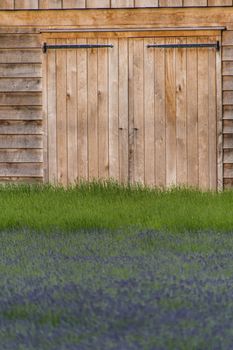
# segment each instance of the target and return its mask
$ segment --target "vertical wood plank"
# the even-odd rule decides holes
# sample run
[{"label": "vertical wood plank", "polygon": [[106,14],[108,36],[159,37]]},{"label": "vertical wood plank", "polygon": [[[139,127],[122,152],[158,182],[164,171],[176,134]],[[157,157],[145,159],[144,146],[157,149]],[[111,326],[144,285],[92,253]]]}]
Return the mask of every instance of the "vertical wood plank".
[{"label": "vertical wood plank", "polygon": [[[108,48],[102,48],[98,50],[98,149],[99,167],[98,174],[100,179],[107,179],[109,175],[109,162],[108,155],[109,157],[108,144],[108,125],[109,121],[108,116],[108,52]],[[98,39],[98,44],[108,44],[107,39]]]},{"label": "vertical wood plank", "polygon": [[145,121],[145,131],[144,135],[145,139],[145,184],[151,186],[155,185],[155,103],[154,99],[155,93],[155,85],[154,78],[155,74],[154,59],[155,49],[147,48],[147,44],[153,44],[155,39],[145,39],[144,42],[144,86],[145,90],[144,97],[145,111],[144,109]]},{"label": "vertical wood plank", "polygon": [[129,39],[128,42],[128,71],[129,69],[128,77],[129,89],[128,87],[129,94],[128,99],[129,97],[129,134],[128,132],[129,144],[128,148],[129,150],[129,182],[131,185],[134,181],[134,69],[133,65],[134,55],[134,43],[133,39]]},{"label": "vertical wood plank", "polygon": [[[74,183],[77,179],[78,174],[77,169],[77,78],[76,80],[77,73],[76,50],[68,50],[67,53],[67,140],[68,172],[68,183]],[[76,39],[68,39],[66,44],[76,44]]]},{"label": "vertical wood plank", "polygon": [[114,39],[110,39],[108,44],[112,44],[115,46],[109,50],[109,173],[110,177],[116,180],[119,180],[119,141],[118,137],[119,133],[119,111],[118,106],[119,96],[118,83],[119,71],[118,67],[119,61],[119,53],[118,40]]},{"label": "vertical wood plank", "polygon": [[[48,56],[49,55],[45,54],[42,57],[42,105],[43,125],[43,174],[44,182],[46,182],[47,183],[49,179],[48,174],[48,118],[48,102],[47,98],[48,88]],[[55,63],[54,66],[55,68]]]},{"label": "vertical wood plank", "polygon": [[162,7],[182,7],[182,0],[159,0],[159,6]]},{"label": "vertical wood plank", "polygon": [[[56,128],[57,123],[57,119],[56,88],[57,84],[56,77],[56,52],[52,50],[49,50],[46,55],[47,55],[47,65],[48,69],[47,78],[47,86],[48,116],[48,170],[49,182],[55,184],[57,183],[57,126]],[[49,40],[49,43],[53,45],[55,44],[55,40]]]},{"label": "vertical wood plank", "polygon": [[[39,0],[39,8],[42,9],[57,9],[62,8],[62,0]],[[28,0],[31,1],[33,0]]]},{"label": "vertical wood plank", "polygon": [[110,0],[86,0],[86,8],[110,8]]},{"label": "vertical wood plank", "polygon": [[[216,49],[209,49],[209,60],[208,64],[209,70],[209,123],[208,121],[209,127],[209,167],[210,189],[215,191],[217,187],[217,132],[216,109]],[[216,42],[216,38],[212,39],[209,39],[209,42]]]},{"label": "vertical wood plank", "polygon": [[207,0],[184,0],[184,7],[199,7],[199,6],[203,7],[207,6]]},{"label": "vertical wood plank", "polygon": [[[197,92],[198,94],[197,77],[198,61],[197,50],[196,48],[192,48],[187,50],[187,141],[188,163],[188,185],[197,188],[198,186],[198,99]],[[194,37],[192,38],[188,38],[188,43],[197,43],[198,38]]]},{"label": "vertical wood plank", "polygon": [[232,0],[208,0],[208,6],[232,6]]},{"label": "vertical wood plank", "polygon": [[85,0],[63,0],[63,9],[73,8],[74,9],[85,8]]},{"label": "vertical wood plank", "polygon": [[135,7],[158,7],[158,0],[135,0]]},{"label": "vertical wood plank", "polygon": [[0,3],[0,9],[14,9],[14,0],[1,0]]},{"label": "vertical wood plank", "polygon": [[[175,49],[166,49],[166,89],[165,87],[166,95],[165,99],[166,103],[166,186],[176,185],[176,92],[175,59]],[[166,39],[166,43],[175,43],[175,39]]]},{"label": "vertical wood plank", "polygon": [[[93,180],[98,178],[98,117],[97,94],[97,49],[89,49],[88,52],[88,153],[89,175],[89,180]],[[87,44],[95,44],[96,40],[89,39]]]},{"label": "vertical wood plank", "polygon": [[128,39],[120,39],[119,42],[119,159],[120,175],[119,179],[121,183],[128,183],[129,177],[128,179],[129,169],[128,170],[129,163],[129,152],[128,145],[129,147],[128,135],[129,131],[128,122],[128,97],[128,52]]},{"label": "vertical wood plank", "polygon": [[[67,172],[67,102],[67,97],[66,93],[67,89],[67,54],[66,50],[61,49],[56,51],[57,75],[57,151],[58,173],[58,183],[63,185],[67,185],[67,179],[68,181]],[[66,39],[61,40],[57,39],[55,44],[66,44]]]},{"label": "vertical wood plank", "polygon": [[[155,182],[157,187],[164,187],[166,184],[166,125],[165,102],[166,98],[165,89],[165,49],[154,49],[154,57],[155,77],[154,75],[155,83]],[[156,43],[160,44],[164,44],[164,39],[156,39]]]},{"label": "vertical wood plank", "polygon": [[38,9],[38,7],[39,9],[38,0],[15,0],[15,9]]},{"label": "vertical wood plank", "polygon": [[221,50],[218,50],[220,51],[216,53],[216,104],[217,114],[216,119],[217,117],[217,187],[220,192],[223,188],[223,124],[222,95],[222,59]]},{"label": "vertical wood plank", "polygon": [[[198,140],[199,162],[199,187],[203,189],[209,189],[209,137],[208,132],[209,124],[208,126],[209,118],[209,88],[208,49],[198,49]],[[205,38],[199,38],[198,41],[200,43],[205,42],[209,39]]]},{"label": "vertical wood plank", "polygon": [[144,43],[143,39],[134,39],[134,61],[133,65],[134,71],[134,179],[135,183],[144,183],[145,179],[145,162],[144,151],[145,153],[144,144],[144,73]]},{"label": "vertical wood plank", "polygon": [[[187,185],[187,150],[186,127],[187,126],[186,119],[186,105],[187,101],[186,90],[186,59],[187,49],[176,49],[176,121],[177,155],[177,185]],[[178,44],[187,44],[187,38],[182,38],[180,39],[176,39]]]},{"label": "vertical wood plank", "polygon": [[111,0],[111,8],[129,8],[134,7],[134,0]]},{"label": "vertical wood plank", "polygon": [[[83,50],[77,50],[77,85],[78,107],[77,105],[78,113],[78,172],[79,180],[84,181],[88,180],[88,134],[87,113],[88,115],[87,108],[87,92],[88,88],[87,77],[87,52],[84,48]],[[76,42],[79,44],[85,44],[88,42],[84,39],[80,39]]]}]

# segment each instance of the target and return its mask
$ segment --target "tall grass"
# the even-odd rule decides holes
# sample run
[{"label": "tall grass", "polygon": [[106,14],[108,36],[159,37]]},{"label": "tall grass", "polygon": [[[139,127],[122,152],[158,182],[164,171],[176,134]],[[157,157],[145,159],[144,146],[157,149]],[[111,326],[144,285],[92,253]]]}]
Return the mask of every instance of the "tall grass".
[{"label": "tall grass", "polygon": [[47,185],[22,185],[16,186],[12,185],[0,186],[0,230],[22,229],[26,228],[38,231],[75,231],[81,229],[115,229],[132,227],[142,229],[144,228],[175,232],[209,230],[224,232],[231,231],[233,227],[233,191],[227,191],[219,193],[211,192],[203,192],[198,190],[182,188],[175,188],[164,191],[156,189],[143,188],[139,186],[122,186],[110,181],[104,182],[83,183],[66,188]]}]

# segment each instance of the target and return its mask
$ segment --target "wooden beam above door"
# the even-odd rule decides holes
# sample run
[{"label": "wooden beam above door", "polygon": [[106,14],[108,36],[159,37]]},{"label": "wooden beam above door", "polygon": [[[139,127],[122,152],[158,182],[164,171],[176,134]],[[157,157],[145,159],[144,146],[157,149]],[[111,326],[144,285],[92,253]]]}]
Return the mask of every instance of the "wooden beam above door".
[{"label": "wooden beam above door", "polygon": [[178,27],[219,26],[225,26],[229,29],[233,29],[233,7],[220,8],[215,8],[166,8],[144,9],[109,9],[105,10],[101,9],[97,10],[59,10],[15,11],[1,11],[0,22],[0,27],[8,27],[17,26],[45,28],[67,28],[71,27],[82,28],[140,28],[140,27],[147,28],[155,27],[159,28],[170,27]]}]

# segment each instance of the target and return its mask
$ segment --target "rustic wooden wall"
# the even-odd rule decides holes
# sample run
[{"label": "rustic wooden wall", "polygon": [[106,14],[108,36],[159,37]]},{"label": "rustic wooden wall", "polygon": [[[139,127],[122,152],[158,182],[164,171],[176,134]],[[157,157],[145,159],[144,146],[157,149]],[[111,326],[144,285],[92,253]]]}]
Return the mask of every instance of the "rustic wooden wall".
[{"label": "rustic wooden wall", "polygon": [[233,6],[233,0],[0,0],[0,8],[3,9],[54,9],[83,8],[121,8],[126,7],[130,8],[137,7],[192,7],[223,6]]},{"label": "rustic wooden wall", "polygon": [[23,180],[28,182],[43,181],[43,162],[42,123],[41,74],[41,51],[38,36],[26,34],[8,34],[0,34],[0,137],[0,181],[19,181]]},{"label": "rustic wooden wall", "polygon": [[[39,34],[37,37],[31,34],[22,34],[10,35],[9,26],[14,23],[8,12],[3,13],[3,19],[0,37],[0,160],[1,164],[0,171],[1,180],[21,179],[33,181],[43,181],[43,176],[42,106],[41,65],[42,61]],[[233,42],[232,11],[226,6],[232,6],[232,0],[221,1],[201,0],[183,0],[182,5],[187,6],[192,5],[205,6],[224,6],[221,17],[218,9],[202,9],[199,16],[194,18],[193,26],[210,25],[209,11],[213,11],[214,25],[225,25],[230,29],[223,33],[222,65],[223,75],[223,123],[224,131],[223,140],[224,154],[223,175],[225,187],[233,186]],[[36,9],[49,7],[53,8],[62,3],[57,1],[30,0],[26,1],[21,0],[0,0],[0,7],[12,9],[17,8],[27,8],[33,3]],[[168,1],[146,1],[135,0],[134,4],[139,7],[139,3],[146,7],[149,3],[155,6],[170,6]],[[27,10],[25,15],[17,19],[15,32],[24,32],[21,21],[29,20],[29,27],[34,23],[34,19],[26,18]],[[170,21],[172,26],[191,23],[187,12],[182,19],[177,12],[174,22]],[[130,4],[130,0],[111,0],[111,6]],[[73,7],[79,1],[63,0],[63,7]],[[62,11],[50,11],[51,15],[62,14]],[[36,25],[41,22],[43,18],[39,16]],[[84,1],[87,6],[95,1]],[[96,8],[102,0],[97,0],[95,4]],[[66,26],[70,19],[64,19]],[[82,9],[82,0],[79,0],[80,7]],[[170,4],[174,4],[176,0],[171,0]],[[37,15],[43,13],[31,11]],[[171,17],[162,17],[169,21]],[[11,11],[12,15],[20,13]],[[171,11],[169,8],[160,11]],[[190,9],[191,13],[196,9]],[[70,20],[72,26],[74,21]],[[44,27],[49,25],[43,23]],[[139,10],[129,10],[134,12]]]},{"label": "rustic wooden wall", "polygon": [[225,187],[233,187],[233,31],[228,31],[223,34],[223,127],[223,134],[224,143],[223,141],[224,153],[224,183]]}]

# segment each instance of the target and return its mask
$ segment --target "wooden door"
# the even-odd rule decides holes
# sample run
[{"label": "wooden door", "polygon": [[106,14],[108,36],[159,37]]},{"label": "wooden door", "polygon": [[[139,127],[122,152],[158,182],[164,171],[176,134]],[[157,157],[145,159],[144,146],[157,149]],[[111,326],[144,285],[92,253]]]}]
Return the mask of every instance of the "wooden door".
[{"label": "wooden door", "polygon": [[216,189],[218,176],[217,157],[218,150],[217,139],[217,85],[219,81],[220,73],[218,67],[220,54],[214,47],[186,48],[148,48],[148,45],[191,44],[217,43],[218,37],[186,37],[178,38],[172,37],[170,38],[156,38],[132,39],[129,43],[129,103],[130,107],[129,114],[129,128],[133,136],[129,139],[130,159],[130,179],[131,183],[138,182],[148,185],[167,187],[173,185],[182,185],[199,187],[203,189]]},{"label": "wooden door", "polygon": [[87,180],[111,178],[124,183],[128,181],[128,86],[127,53],[127,41],[115,39],[55,39],[47,40],[47,45],[113,45],[109,48],[58,49],[48,50],[46,54],[47,96],[48,138],[47,136],[48,150],[48,181],[55,183],[60,183],[64,185],[80,180]]},{"label": "wooden door", "polygon": [[218,103],[218,92],[221,88],[220,53],[214,48],[148,48],[148,45],[161,44],[165,45],[170,44],[215,43],[219,38],[215,36],[187,37],[129,37],[125,34],[118,38],[116,33],[112,37],[80,38],[76,37],[46,40],[49,45],[112,45],[107,48],[57,49],[48,51],[45,58],[44,71],[45,92],[44,97],[47,119],[47,137],[45,138],[47,166],[47,179],[51,182],[67,185],[81,179],[87,180],[111,178],[123,183],[140,183],[152,186],[167,187],[173,185],[185,185],[199,187],[205,189],[216,189],[221,167],[221,146],[217,139],[221,137],[221,130],[220,109]]}]

